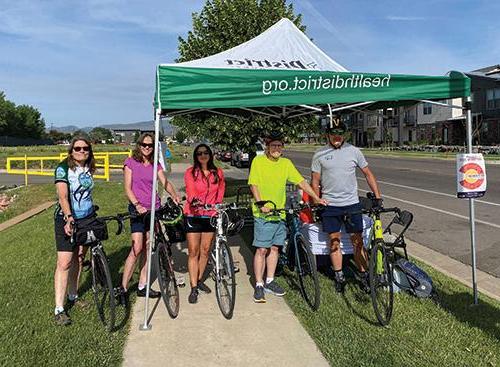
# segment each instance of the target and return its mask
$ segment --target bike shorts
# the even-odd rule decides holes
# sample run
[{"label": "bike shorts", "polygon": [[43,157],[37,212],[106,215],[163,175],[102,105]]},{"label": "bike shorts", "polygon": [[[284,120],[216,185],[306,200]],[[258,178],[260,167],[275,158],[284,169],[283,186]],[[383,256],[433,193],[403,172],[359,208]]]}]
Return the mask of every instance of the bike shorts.
[{"label": "bike shorts", "polygon": [[73,252],[77,245],[77,244],[71,241],[71,237],[66,235],[64,229],[65,223],[63,216],[58,215],[54,217],[55,238],[56,244],[56,248],[58,252]]},{"label": "bike shorts", "polygon": [[271,248],[271,246],[283,246],[286,239],[287,231],[285,222],[280,220],[276,221],[269,221],[262,218],[254,218],[254,235],[253,246],[259,248]]},{"label": "bike shorts", "polygon": [[204,216],[185,216],[185,229],[186,233],[211,233],[215,232],[215,228],[211,224],[211,218]]},{"label": "bike shorts", "polygon": [[362,207],[360,203],[351,205],[338,207],[332,206],[328,206],[323,210],[322,214],[323,231],[330,234],[331,233],[340,232],[342,224],[347,232],[348,233],[363,233],[363,222],[361,213],[352,214],[348,220],[345,214],[362,211]]},{"label": "bike shorts", "polygon": [[[144,220],[145,216],[143,215],[142,215],[134,217],[130,217],[130,225],[131,233],[145,233],[149,231],[149,223],[145,223]],[[129,213],[132,215],[137,215],[138,213],[135,208],[133,204],[129,204],[128,209]]]}]

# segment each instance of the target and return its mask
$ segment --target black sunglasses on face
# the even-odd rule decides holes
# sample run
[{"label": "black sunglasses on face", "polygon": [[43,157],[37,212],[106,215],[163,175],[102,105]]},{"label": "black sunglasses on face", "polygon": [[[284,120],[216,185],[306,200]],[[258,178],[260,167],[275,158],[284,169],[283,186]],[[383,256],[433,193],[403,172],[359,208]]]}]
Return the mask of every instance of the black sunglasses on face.
[{"label": "black sunglasses on face", "polygon": [[199,151],[195,154],[198,156],[206,155],[210,155],[211,154],[207,151]]},{"label": "black sunglasses on face", "polygon": [[80,152],[82,150],[85,152],[89,152],[90,148],[89,146],[82,146],[84,147],[79,146],[75,146],[74,148],[73,146],[73,150],[76,152]]},{"label": "black sunglasses on face", "polygon": [[154,146],[154,144],[141,143],[141,145],[140,143],[141,147],[146,148],[153,148]]}]

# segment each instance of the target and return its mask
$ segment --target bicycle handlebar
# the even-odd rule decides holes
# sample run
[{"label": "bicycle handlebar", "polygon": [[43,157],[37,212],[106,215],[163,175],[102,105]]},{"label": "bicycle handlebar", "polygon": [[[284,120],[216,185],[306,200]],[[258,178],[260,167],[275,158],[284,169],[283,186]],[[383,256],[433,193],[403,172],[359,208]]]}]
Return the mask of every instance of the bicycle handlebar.
[{"label": "bicycle handlebar", "polygon": [[256,206],[260,208],[269,203],[274,207],[270,209],[270,213],[278,214],[283,212],[291,214],[295,214],[305,209],[310,209],[314,211],[320,210],[326,206],[319,204],[311,204],[303,202],[297,203],[296,207],[290,208],[276,208],[276,204],[270,200],[263,200],[255,202]]},{"label": "bicycle handlebar", "polygon": [[209,204],[195,203],[191,205],[195,208],[206,210],[209,210],[222,211],[230,209],[234,210],[241,209],[246,209],[246,207],[240,206],[239,207],[236,203],[232,203],[222,202],[223,203]]}]

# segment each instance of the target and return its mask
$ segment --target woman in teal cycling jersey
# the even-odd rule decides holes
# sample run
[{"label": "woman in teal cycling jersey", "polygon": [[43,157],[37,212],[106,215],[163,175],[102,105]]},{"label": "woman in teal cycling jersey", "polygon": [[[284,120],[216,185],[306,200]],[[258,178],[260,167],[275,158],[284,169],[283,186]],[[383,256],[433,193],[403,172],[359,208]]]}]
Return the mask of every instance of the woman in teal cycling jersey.
[{"label": "woman in teal cycling jersey", "polygon": [[78,283],[81,270],[81,264],[87,248],[80,245],[72,240],[72,234],[74,221],[94,214],[94,207],[92,197],[92,191],[94,184],[92,175],[95,171],[95,162],[90,142],[86,138],[78,137],[72,140],[68,150],[68,157],[59,164],[55,171],[55,182],[58,199],[55,215],[55,234],[57,253],[57,262],[54,279],[55,293],[55,322],[59,325],[71,325],[71,320],[64,308],[65,299],[67,291],[69,303],[84,304],[78,300]]}]

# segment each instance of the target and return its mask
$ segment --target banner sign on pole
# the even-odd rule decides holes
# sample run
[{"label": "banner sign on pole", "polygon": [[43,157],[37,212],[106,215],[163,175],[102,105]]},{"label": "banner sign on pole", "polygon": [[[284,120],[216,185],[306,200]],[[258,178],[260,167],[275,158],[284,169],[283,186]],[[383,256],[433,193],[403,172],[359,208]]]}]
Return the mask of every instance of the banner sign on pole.
[{"label": "banner sign on pole", "polygon": [[484,196],[487,185],[485,165],[483,155],[476,153],[471,153],[467,154],[457,154],[457,198],[476,198]]}]

